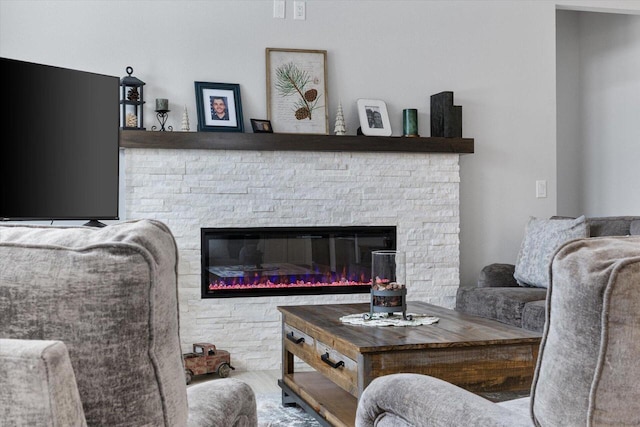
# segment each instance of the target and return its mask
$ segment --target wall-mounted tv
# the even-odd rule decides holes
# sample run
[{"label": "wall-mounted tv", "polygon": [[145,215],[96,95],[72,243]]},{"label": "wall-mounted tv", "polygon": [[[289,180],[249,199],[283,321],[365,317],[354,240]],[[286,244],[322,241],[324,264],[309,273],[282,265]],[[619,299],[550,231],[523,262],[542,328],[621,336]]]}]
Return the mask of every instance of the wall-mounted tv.
[{"label": "wall-mounted tv", "polygon": [[0,220],[83,220],[94,221],[118,219],[119,163],[119,81],[118,77],[0,57],[2,107],[0,115],[0,128],[5,135],[0,156]]}]

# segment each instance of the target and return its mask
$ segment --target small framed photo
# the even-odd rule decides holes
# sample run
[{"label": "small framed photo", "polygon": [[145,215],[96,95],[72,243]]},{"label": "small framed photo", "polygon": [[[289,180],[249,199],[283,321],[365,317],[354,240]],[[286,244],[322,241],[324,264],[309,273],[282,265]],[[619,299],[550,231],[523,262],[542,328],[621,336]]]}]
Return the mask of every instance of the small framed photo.
[{"label": "small framed photo", "polygon": [[196,108],[198,117],[198,131],[209,131],[240,132],[244,131],[242,110],[239,84],[201,82],[195,81]]},{"label": "small framed photo", "polygon": [[270,120],[250,119],[251,121],[252,128],[254,133],[273,133],[273,129],[272,128]]},{"label": "small framed photo", "polygon": [[391,136],[392,132],[385,102],[381,100],[365,99],[358,99],[357,103],[357,107],[361,129],[363,134],[367,136]]}]

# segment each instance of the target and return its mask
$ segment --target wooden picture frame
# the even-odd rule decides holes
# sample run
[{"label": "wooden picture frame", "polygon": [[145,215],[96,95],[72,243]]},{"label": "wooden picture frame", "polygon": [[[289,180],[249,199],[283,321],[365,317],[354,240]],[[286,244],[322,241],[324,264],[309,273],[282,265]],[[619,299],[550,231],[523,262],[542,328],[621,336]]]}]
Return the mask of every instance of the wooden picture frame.
[{"label": "wooden picture frame", "polygon": [[266,48],[267,115],[272,124],[274,132],[279,133],[323,134],[329,134],[326,50],[317,50]]},{"label": "wooden picture frame", "polygon": [[367,136],[391,136],[392,132],[386,105],[385,101],[370,99],[357,99],[357,107],[361,129],[362,133]]},{"label": "wooden picture frame", "polygon": [[209,131],[240,132],[244,131],[240,89],[240,84],[202,82],[194,81],[196,100],[196,107],[198,118],[198,131]]},{"label": "wooden picture frame", "polygon": [[252,127],[254,133],[273,133],[271,122],[268,120],[254,119],[250,119]]}]

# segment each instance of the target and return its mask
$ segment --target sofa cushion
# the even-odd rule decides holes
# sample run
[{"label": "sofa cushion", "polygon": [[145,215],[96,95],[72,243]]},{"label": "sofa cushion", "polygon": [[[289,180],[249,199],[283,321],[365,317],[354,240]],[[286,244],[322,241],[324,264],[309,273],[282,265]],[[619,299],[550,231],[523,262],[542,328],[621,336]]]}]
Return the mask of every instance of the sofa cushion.
[{"label": "sofa cushion", "polygon": [[589,229],[584,215],[574,219],[540,219],[531,217],[525,229],[525,234],[516,262],[514,277],[521,286],[527,286],[547,288],[549,281],[549,268],[552,256],[558,248],[568,241],[589,236]]},{"label": "sofa cushion", "polygon": [[495,263],[486,266],[482,269],[478,279],[477,286],[480,287],[498,287],[519,286],[514,277],[515,266],[513,264]]},{"label": "sofa cushion", "polygon": [[604,217],[591,217],[587,219],[590,229],[590,237],[617,236],[627,236],[634,233],[630,233],[630,228],[633,222],[640,220],[640,217],[636,216],[608,216]]},{"label": "sofa cushion", "polygon": [[493,319],[508,324],[519,327],[523,327],[522,323],[523,311],[526,304],[532,301],[545,300],[547,289],[537,288],[511,287],[492,287],[488,288],[472,287],[460,287],[457,292],[456,301],[456,310],[464,313]]},{"label": "sofa cushion", "polygon": [[533,301],[526,303],[523,309],[522,316],[522,327],[525,329],[542,332],[544,328],[545,318],[545,313],[546,303],[544,299],[536,301]]},{"label": "sofa cushion", "polygon": [[186,388],[178,330],[177,293],[177,251],[174,238],[166,226],[158,221],[143,220],[119,223],[102,228],[0,225],[0,336],[8,338],[60,340],[67,346],[88,425],[129,426],[133,425],[176,426],[186,424],[187,414]]},{"label": "sofa cushion", "polygon": [[562,247],[555,256],[551,268],[551,283],[548,293],[547,319],[532,389],[532,414],[537,425],[569,426],[580,425],[594,425],[625,426],[640,425],[640,400],[638,391],[640,342],[637,338],[640,327],[640,237],[602,237],[573,241]]}]

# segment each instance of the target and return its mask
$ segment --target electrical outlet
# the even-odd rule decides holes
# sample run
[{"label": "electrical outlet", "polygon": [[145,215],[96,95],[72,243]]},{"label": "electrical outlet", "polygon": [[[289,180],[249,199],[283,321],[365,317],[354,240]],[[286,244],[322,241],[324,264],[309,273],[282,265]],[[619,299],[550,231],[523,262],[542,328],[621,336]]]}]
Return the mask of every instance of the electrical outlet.
[{"label": "electrical outlet", "polygon": [[273,9],[273,18],[277,18],[284,19],[285,17],[285,0],[274,0]]},{"label": "electrical outlet", "polygon": [[294,1],[293,5],[294,9],[294,20],[305,20],[306,18],[306,5],[305,1]]},{"label": "electrical outlet", "polygon": [[547,196],[547,184],[546,180],[537,180],[536,183],[536,197],[539,198],[546,198]]}]

